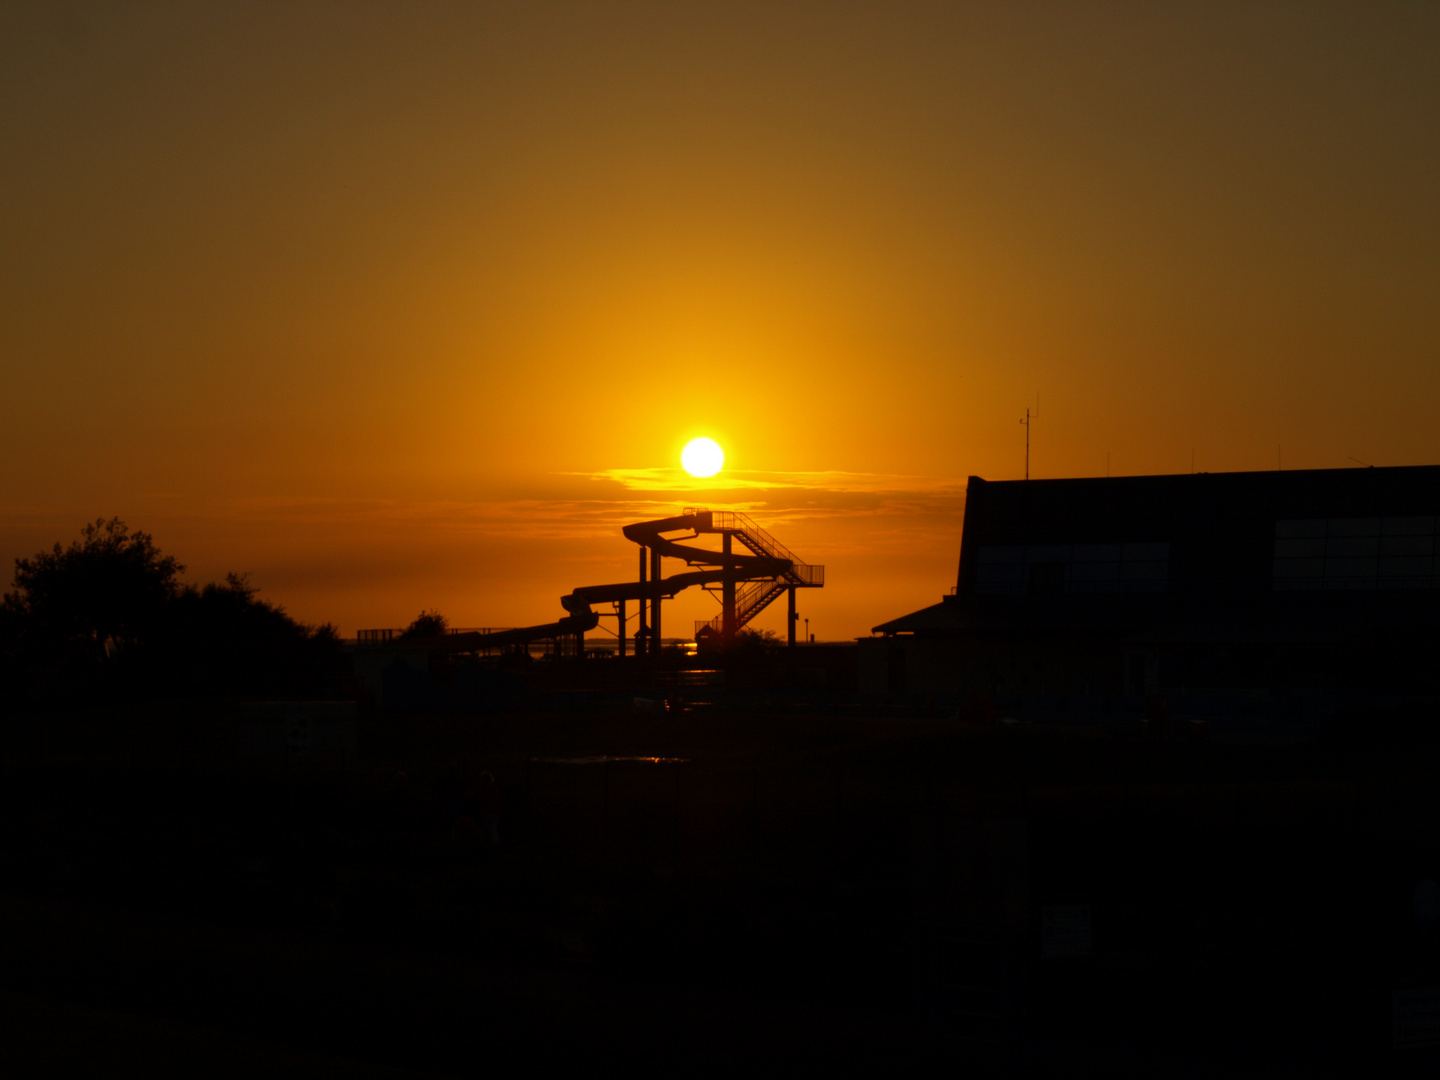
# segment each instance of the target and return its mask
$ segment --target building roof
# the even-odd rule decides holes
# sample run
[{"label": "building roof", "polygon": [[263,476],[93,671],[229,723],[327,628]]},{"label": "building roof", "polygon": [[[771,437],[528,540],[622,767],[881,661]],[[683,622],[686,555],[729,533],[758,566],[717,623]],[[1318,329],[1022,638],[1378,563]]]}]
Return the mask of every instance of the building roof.
[{"label": "building roof", "polygon": [[965,627],[953,595],[942,598],[942,602],[879,625],[873,628],[873,633],[882,634],[941,632],[959,631]]},{"label": "building roof", "polygon": [[942,602],[874,627],[879,634],[1098,632],[1155,641],[1348,640],[1359,634],[1434,633],[1440,628],[1440,466],[992,482],[970,478],[957,589]]},{"label": "building roof", "polygon": [[960,594],[1076,593],[1159,593],[1205,597],[1271,594],[1275,591],[1407,588],[1436,589],[1440,537],[1440,466],[993,482],[971,477],[967,497],[957,589]]}]

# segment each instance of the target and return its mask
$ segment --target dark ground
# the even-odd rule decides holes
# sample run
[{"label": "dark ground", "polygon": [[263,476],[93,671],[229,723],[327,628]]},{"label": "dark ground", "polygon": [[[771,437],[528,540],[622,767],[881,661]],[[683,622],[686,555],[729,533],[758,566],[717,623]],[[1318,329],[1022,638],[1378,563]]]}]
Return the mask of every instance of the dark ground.
[{"label": "dark ground", "polygon": [[[467,1075],[492,1067],[588,1066],[598,1059],[691,1072],[732,1061],[745,1067],[961,1067],[980,1074],[1432,1075],[1432,1053],[1391,1050],[1391,992],[1437,982],[1436,941],[1412,911],[1415,885],[1440,875],[1440,745],[1419,735],[1281,747],[1224,747],[1191,740],[1106,739],[1060,730],[916,720],[712,713],[365,718],[359,758],[340,768],[240,757],[220,707],[198,705],[10,720],[3,763],[7,874],[0,896],[0,991],[5,1003],[4,1059],[28,1075],[136,1067],[150,1074]],[[460,777],[475,779],[493,771],[506,798],[498,851],[453,826]],[[1090,956],[1047,959],[1041,948],[1045,907],[1089,904],[1095,932]],[[600,754],[685,760],[566,762]]]}]

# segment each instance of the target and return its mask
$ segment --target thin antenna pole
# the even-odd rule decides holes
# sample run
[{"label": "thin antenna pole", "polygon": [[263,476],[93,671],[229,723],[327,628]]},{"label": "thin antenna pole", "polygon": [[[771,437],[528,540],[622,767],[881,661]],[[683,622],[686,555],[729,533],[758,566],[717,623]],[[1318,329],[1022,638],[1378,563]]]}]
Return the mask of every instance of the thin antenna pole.
[{"label": "thin antenna pole", "polygon": [[[1019,422],[1026,428],[1025,458],[1025,478],[1028,482],[1029,477],[1030,455],[1030,426],[1032,418],[1032,411],[1027,406],[1025,418]],[[1039,410],[1039,392],[1037,391],[1035,408],[1033,416],[1038,418]]]}]

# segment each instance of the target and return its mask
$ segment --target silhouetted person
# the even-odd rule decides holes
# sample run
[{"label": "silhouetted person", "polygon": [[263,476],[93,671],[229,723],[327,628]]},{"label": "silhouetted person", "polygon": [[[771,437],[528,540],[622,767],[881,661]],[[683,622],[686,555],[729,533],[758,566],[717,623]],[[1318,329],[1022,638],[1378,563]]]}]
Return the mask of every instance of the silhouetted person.
[{"label": "silhouetted person", "polygon": [[481,778],[477,798],[480,814],[479,822],[481,833],[492,846],[498,846],[500,842],[498,825],[503,806],[503,802],[499,787],[491,773],[483,772]]},{"label": "silhouetted person", "polygon": [[1146,714],[1147,732],[1150,737],[1160,739],[1168,737],[1171,733],[1170,714],[1168,702],[1157,695],[1146,695]]},{"label": "silhouetted person", "polygon": [[464,813],[467,794],[465,782],[459,772],[453,772],[441,783],[438,798],[438,807],[441,819],[441,827],[447,834],[453,830],[456,822]]},{"label": "silhouetted person", "polygon": [[392,824],[399,828],[412,831],[424,831],[427,812],[424,798],[405,771],[396,772],[391,789],[391,812]]},{"label": "silhouetted person", "polygon": [[1412,897],[1414,919],[1418,929],[1419,977],[1423,983],[1433,984],[1437,974],[1437,956],[1440,952],[1440,886],[1433,877],[1427,877],[1415,887]]},{"label": "silhouetted person", "polygon": [[450,831],[449,840],[453,850],[464,861],[473,862],[478,856],[479,851],[488,845],[488,838],[473,816],[464,812],[455,821]]}]

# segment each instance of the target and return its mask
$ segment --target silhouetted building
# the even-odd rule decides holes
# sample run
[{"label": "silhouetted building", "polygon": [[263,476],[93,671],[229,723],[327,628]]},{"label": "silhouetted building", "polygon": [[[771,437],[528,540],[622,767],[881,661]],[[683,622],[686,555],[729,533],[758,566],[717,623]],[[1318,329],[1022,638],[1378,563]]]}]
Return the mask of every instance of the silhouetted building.
[{"label": "silhouetted building", "polygon": [[941,603],[877,626],[861,644],[861,689],[872,695],[958,708],[965,713],[1105,725],[1144,716],[1216,721],[1221,726],[1302,732],[1335,712],[1430,699],[1440,688],[1440,546],[1440,466],[997,482],[969,480],[957,586]]},{"label": "silhouetted building", "polygon": [[236,729],[240,751],[251,755],[276,757],[285,760],[323,762],[342,765],[354,761],[356,750],[356,704],[352,701],[258,701],[238,704]]}]

